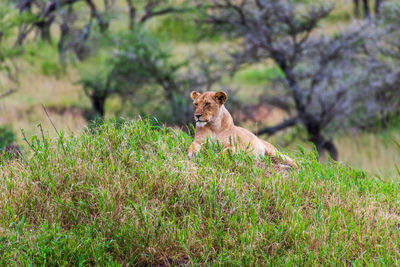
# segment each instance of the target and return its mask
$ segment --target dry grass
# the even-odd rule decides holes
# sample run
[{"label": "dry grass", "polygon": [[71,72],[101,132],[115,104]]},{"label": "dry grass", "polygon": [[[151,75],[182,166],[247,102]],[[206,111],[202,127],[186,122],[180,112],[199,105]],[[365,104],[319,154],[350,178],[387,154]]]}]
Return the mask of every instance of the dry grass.
[{"label": "dry grass", "polygon": [[[55,132],[48,120],[42,107],[42,104],[46,106],[50,112],[51,118],[58,129],[70,132],[79,132],[88,124],[83,115],[82,108],[90,106],[89,100],[78,85],[74,85],[75,81],[79,79],[73,71],[64,75],[59,79],[34,72],[31,67],[27,66],[24,70],[17,92],[5,98],[0,101],[0,124],[10,124],[19,135],[21,142],[20,129],[24,129],[29,136],[38,133],[37,125],[41,124],[45,130],[54,136]],[[8,87],[7,82],[5,79],[5,87]]]},{"label": "dry grass", "polygon": [[368,171],[371,175],[375,175],[385,179],[392,179],[399,180],[399,175],[395,167],[400,161],[400,152],[392,140],[400,140],[400,134],[399,130],[393,130],[386,133],[377,134],[369,133],[348,134],[350,135],[337,138],[336,143],[338,148],[341,161],[349,164],[352,166]]}]

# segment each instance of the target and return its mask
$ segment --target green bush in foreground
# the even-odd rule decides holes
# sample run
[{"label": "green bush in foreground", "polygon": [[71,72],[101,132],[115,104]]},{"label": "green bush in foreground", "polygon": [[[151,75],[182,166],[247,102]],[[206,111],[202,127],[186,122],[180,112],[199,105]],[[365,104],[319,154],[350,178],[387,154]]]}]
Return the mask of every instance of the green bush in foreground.
[{"label": "green bush in foreground", "polygon": [[267,263],[292,265],[399,264],[399,217],[400,211],[399,184],[392,181],[383,181],[368,177],[363,172],[335,163],[320,165],[314,154],[300,151],[296,157],[300,166],[299,171],[276,173],[266,157],[261,163],[246,154],[224,155],[218,152],[219,147],[209,146],[194,160],[188,160],[185,154],[192,138],[182,132],[154,126],[145,120],[118,125],[106,123],[93,133],[85,133],[78,137],[61,135],[57,141],[34,137],[31,142],[33,154],[24,160],[2,161],[0,165],[0,265],[103,265],[107,264],[164,265],[199,265],[222,264],[263,265]]}]

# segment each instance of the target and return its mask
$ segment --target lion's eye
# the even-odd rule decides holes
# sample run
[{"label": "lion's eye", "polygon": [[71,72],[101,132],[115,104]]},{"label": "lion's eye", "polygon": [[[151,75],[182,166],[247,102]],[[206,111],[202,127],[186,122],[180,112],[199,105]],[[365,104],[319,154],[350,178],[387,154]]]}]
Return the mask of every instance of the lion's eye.
[{"label": "lion's eye", "polygon": [[204,107],[205,105],[205,107],[209,106],[210,103],[205,103]]},{"label": "lion's eye", "polygon": [[196,103],[194,103],[194,107],[197,107],[199,105]]}]

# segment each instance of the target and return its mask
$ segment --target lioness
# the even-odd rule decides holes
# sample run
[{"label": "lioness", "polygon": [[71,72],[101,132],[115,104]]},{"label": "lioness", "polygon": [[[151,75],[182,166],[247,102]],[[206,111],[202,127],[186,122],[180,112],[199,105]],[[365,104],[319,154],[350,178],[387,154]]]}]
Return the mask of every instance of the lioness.
[{"label": "lioness", "polygon": [[201,93],[194,91],[191,94],[195,110],[194,117],[196,124],[196,131],[194,141],[189,147],[188,156],[191,157],[197,153],[200,149],[202,144],[209,138],[215,141],[222,143],[224,147],[223,151],[226,152],[229,150],[234,154],[237,148],[244,150],[250,151],[256,155],[269,155],[275,159],[279,157],[285,164],[297,169],[297,165],[290,157],[280,154],[273,145],[259,138],[249,131],[243,128],[234,125],[232,117],[224,105],[227,99],[227,95],[224,91],[214,92],[209,91],[201,94]]}]

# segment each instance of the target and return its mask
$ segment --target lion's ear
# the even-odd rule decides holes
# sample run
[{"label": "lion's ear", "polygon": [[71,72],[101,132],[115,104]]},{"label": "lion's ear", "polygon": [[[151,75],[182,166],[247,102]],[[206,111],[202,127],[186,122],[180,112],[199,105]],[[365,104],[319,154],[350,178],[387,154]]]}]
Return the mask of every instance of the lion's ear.
[{"label": "lion's ear", "polygon": [[196,91],[192,91],[191,94],[192,101],[193,100],[195,100],[200,94],[200,93]]},{"label": "lion's ear", "polygon": [[225,92],[221,91],[217,92],[216,92],[214,96],[214,100],[215,99],[217,103],[221,104],[221,105],[225,103],[227,99],[227,94]]}]

